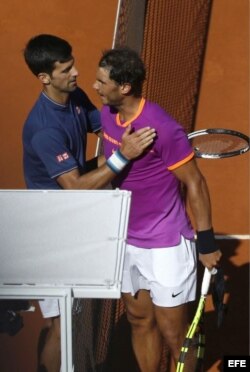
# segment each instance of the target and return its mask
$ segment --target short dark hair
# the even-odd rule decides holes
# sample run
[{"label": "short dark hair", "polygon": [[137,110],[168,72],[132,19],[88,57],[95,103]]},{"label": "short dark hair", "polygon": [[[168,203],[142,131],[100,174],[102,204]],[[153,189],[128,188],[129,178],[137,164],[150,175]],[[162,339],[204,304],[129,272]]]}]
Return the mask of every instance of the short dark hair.
[{"label": "short dark hair", "polygon": [[142,86],[145,79],[146,73],[144,64],[136,51],[133,50],[128,47],[120,47],[112,49],[103,52],[103,56],[101,58],[98,66],[109,70],[109,78],[114,81],[120,85],[128,82],[131,86],[131,93],[135,96],[140,96],[142,92]]},{"label": "short dark hair", "polygon": [[72,57],[72,48],[70,44],[65,40],[59,37],[53,35],[45,34],[41,34],[31,38],[27,44],[24,50],[24,57],[27,64],[33,74],[37,76],[39,73],[44,72],[50,74],[53,72],[55,62],[59,61],[61,63],[69,61]]}]

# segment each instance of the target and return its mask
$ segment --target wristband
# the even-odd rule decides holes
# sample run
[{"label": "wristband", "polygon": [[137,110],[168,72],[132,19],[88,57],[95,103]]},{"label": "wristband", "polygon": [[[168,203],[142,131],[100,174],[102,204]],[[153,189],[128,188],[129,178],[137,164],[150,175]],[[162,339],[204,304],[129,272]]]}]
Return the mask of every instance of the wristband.
[{"label": "wristband", "polygon": [[129,160],[125,158],[122,154],[118,148],[107,160],[106,163],[108,166],[114,173],[119,174],[129,162]]},{"label": "wristband", "polygon": [[217,250],[216,243],[214,236],[213,228],[206,230],[197,232],[197,248],[199,253],[204,254],[212,253],[216,251]]}]

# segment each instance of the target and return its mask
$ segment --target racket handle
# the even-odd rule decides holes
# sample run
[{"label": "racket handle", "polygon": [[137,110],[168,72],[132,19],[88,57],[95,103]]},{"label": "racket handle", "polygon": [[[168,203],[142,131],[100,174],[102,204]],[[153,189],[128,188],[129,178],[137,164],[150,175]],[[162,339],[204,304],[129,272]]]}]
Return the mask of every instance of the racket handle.
[{"label": "racket handle", "polygon": [[205,268],[202,284],[201,291],[201,295],[206,296],[208,292],[211,278],[211,276],[217,273],[217,269],[215,268],[210,269],[212,270],[208,270],[208,268]]}]

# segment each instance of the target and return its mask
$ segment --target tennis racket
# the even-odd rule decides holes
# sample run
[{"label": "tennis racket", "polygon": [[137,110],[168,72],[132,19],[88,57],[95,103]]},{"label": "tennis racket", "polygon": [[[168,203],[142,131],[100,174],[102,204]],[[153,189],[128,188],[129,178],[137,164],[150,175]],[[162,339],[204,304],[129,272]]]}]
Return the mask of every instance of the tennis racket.
[{"label": "tennis racket", "polygon": [[249,137],[242,133],[234,130],[216,128],[212,129],[204,129],[193,132],[187,135],[192,144],[196,157],[200,158],[215,159],[230,157],[246,153],[249,149],[249,144],[250,140]]},{"label": "tennis racket", "polygon": [[[204,354],[205,342],[205,336],[202,330],[203,317],[206,299],[210,284],[211,276],[217,272],[215,268],[210,271],[206,268],[205,269],[201,289],[201,294],[195,315],[186,335],[180,354],[179,359],[177,365],[176,372],[183,372],[181,371],[194,372],[199,371],[202,364]],[[198,335],[196,334],[199,329]]]}]

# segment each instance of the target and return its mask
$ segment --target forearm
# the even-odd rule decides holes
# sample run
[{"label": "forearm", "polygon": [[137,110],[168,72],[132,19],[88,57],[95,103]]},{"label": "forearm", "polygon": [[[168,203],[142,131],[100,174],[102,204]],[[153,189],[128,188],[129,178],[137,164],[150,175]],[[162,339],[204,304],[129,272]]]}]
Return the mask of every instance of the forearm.
[{"label": "forearm", "polygon": [[199,254],[199,258],[203,265],[210,269],[217,266],[221,257],[221,253],[216,244],[212,227],[211,206],[210,200],[209,193],[205,179],[201,176],[200,180],[194,187],[189,189],[188,198],[192,212],[195,221],[197,233],[197,247]]},{"label": "forearm", "polygon": [[210,200],[208,189],[205,181],[203,177],[202,177],[199,183],[198,189],[190,190],[189,197],[190,206],[195,220],[197,232],[197,247],[199,254],[199,258],[203,265],[210,269],[217,266],[221,257],[221,251],[217,248],[212,227],[211,209],[211,205]]},{"label": "forearm", "polygon": [[199,179],[194,183],[187,188],[187,194],[188,200],[194,219],[195,223],[195,227],[197,231],[202,231],[210,229],[212,227],[211,206],[210,198],[209,193],[206,182],[203,176],[200,175]]},{"label": "forearm", "polygon": [[197,167],[194,160],[175,170],[175,174],[180,181],[186,185],[188,202],[190,206],[192,214],[194,218],[195,227],[197,231],[197,246],[199,254],[199,258],[203,265],[210,269],[218,265],[221,256],[221,252],[216,246],[214,235],[212,228],[211,206],[209,192],[205,179]]},{"label": "forearm", "polygon": [[82,176],[77,168],[72,170],[57,177],[58,184],[64,189],[102,189],[114,179],[123,169],[128,164],[130,160],[135,158],[142,154],[145,149],[152,143],[155,137],[155,130],[148,127],[139,129],[139,130],[130,134],[131,128],[126,128],[124,135],[123,133],[121,150],[116,150],[105,162],[105,158],[102,154],[98,159],[90,160],[87,165],[87,171],[90,166],[91,170],[83,175]]},{"label": "forearm", "polygon": [[86,164],[86,168],[87,172],[92,171],[100,167],[106,163],[106,160],[104,155],[100,155],[100,156],[94,158],[87,161]]},{"label": "forearm", "polygon": [[58,177],[57,181],[63,189],[84,190],[89,190],[100,189],[104,188],[107,184],[115,178],[116,174],[104,163],[102,166],[96,169],[81,175],[80,174],[78,169],[75,169]]},{"label": "forearm", "polygon": [[98,167],[100,167],[104,164],[106,163],[106,159],[104,155],[100,155],[99,157],[98,155]]},{"label": "forearm", "polygon": [[[96,169],[81,175],[80,174],[79,169],[75,169],[69,172],[65,173],[57,178],[57,181],[63,189],[100,189],[104,187],[112,181],[114,177],[118,175],[127,165],[129,162],[121,153],[118,149],[105,161],[104,157],[100,157],[100,163],[104,163]],[[96,168],[97,166],[97,157],[90,162],[94,161]]]},{"label": "forearm", "polygon": [[97,168],[97,169],[83,175],[79,177],[76,181],[74,189],[80,189],[93,190],[102,189],[111,181],[115,178],[116,174],[105,164],[101,165],[103,166]]}]

